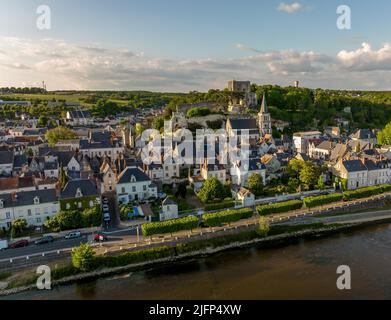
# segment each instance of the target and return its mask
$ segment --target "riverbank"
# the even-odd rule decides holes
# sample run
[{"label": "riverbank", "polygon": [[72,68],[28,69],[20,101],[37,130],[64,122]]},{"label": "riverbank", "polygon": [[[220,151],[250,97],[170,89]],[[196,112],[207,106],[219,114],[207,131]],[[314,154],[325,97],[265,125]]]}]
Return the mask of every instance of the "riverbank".
[{"label": "riverbank", "polygon": [[[253,231],[237,235],[221,237],[207,241],[200,241],[178,246],[171,247],[176,256],[170,256],[159,259],[134,263],[122,266],[109,268],[100,268],[94,271],[87,273],[81,273],[58,279],[52,280],[52,288],[88,281],[92,281],[101,278],[125,273],[126,272],[134,272],[151,269],[166,265],[171,265],[183,261],[192,260],[226,251],[251,247],[266,248],[286,246],[302,239],[316,239],[338,233],[345,232],[375,224],[379,224],[381,221],[370,221],[351,224],[335,225],[319,225],[279,226],[280,230],[276,229],[271,232],[284,232],[282,233],[262,238]],[[23,286],[19,286],[11,289],[0,291],[0,297],[8,296],[27,291],[36,290],[35,281],[35,277],[29,283]],[[391,218],[386,221],[380,223],[391,222]]]}]

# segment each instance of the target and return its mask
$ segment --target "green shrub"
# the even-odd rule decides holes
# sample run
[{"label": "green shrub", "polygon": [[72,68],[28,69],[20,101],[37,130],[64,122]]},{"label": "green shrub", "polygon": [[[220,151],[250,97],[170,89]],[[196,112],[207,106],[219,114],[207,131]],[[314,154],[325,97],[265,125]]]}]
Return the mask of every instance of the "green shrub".
[{"label": "green shrub", "polygon": [[246,208],[242,209],[234,210],[229,210],[215,213],[205,214],[204,214],[202,218],[206,226],[213,227],[220,226],[225,223],[229,223],[239,221],[239,220],[251,218],[253,214],[253,210],[250,208]]},{"label": "green shrub", "polygon": [[371,186],[373,187],[369,187],[358,189],[357,190],[344,192],[343,196],[345,200],[351,200],[369,197],[380,194],[384,192],[384,190],[388,188],[388,186]]},{"label": "green shrub", "polygon": [[325,195],[314,197],[312,197],[304,199],[304,204],[307,208],[311,208],[319,206],[324,205],[335,202],[341,201],[343,198],[343,194],[328,194],[330,195]]},{"label": "green shrub", "polygon": [[199,219],[193,216],[188,217],[160,222],[147,223],[142,225],[141,229],[144,236],[151,236],[157,234],[173,233],[184,230],[190,230],[194,229],[198,227]]},{"label": "green shrub", "polygon": [[222,202],[205,204],[204,207],[205,212],[210,211],[225,209],[232,208],[235,206],[235,202],[231,199],[229,200],[225,200]]},{"label": "green shrub", "polygon": [[211,114],[211,110],[207,107],[196,107],[188,110],[186,115],[187,115],[188,118],[199,117],[207,116],[207,115]]},{"label": "green shrub", "polygon": [[89,271],[93,269],[95,256],[95,251],[90,245],[86,244],[81,244],[80,246],[72,249],[72,265],[74,268],[83,272]]},{"label": "green shrub", "polygon": [[391,191],[391,184],[384,184],[386,185],[381,185],[382,189],[383,192],[387,192]]},{"label": "green shrub", "polygon": [[258,234],[262,237],[267,237],[267,234],[268,236],[270,230],[270,226],[268,220],[264,217],[260,217],[259,221]]},{"label": "green shrub", "polygon": [[265,215],[277,213],[282,213],[294,210],[302,209],[303,203],[301,200],[291,200],[293,201],[289,201],[275,204],[258,206],[257,211],[259,215]]}]

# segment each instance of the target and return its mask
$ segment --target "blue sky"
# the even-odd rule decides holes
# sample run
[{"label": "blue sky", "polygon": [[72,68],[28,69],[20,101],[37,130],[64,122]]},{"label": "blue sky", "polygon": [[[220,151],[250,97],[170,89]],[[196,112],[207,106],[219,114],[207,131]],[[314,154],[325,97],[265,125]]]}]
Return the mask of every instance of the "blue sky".
[{"label": "blue sky", "polygon": [[[0,0],[0,67],[0,85],[32,85],[46,79],[50,89],[137,89],[181,91],[204,90],[213,87],[224,87],[226,80],[239,77],[260,83],[269,82],[287,85],[297,78],[307,86],[386,89],[390,84],[388,48],[383,46],[390,42],[391,18],[391,2],[386,0],[368,1],[305,0],[289,1],[267,0],[92,0]],[[36,28],[36,8],[43,3],[49,5],[52,12],[52,29],[43,31]],[[342,31],[336,28],[336,9],[341,4],[350,5],[352,12],[352,29]],[[291,12],[279,10],[280,5],[291,6],[296,3],[298,9]],[[84,47],[106,50],[104,55],[83,50]],[[337,76],[331,71],[341,71],[341,63],[346,74]],[[370,44],[370,49],[360,50],[362,43]],[[48,50],[53,55],[47,56]],[[103,63],[101,70],[96,70]],[[57,71],[56,78],[52,71]],[[173,85],[167,86],[169,80]]]}]

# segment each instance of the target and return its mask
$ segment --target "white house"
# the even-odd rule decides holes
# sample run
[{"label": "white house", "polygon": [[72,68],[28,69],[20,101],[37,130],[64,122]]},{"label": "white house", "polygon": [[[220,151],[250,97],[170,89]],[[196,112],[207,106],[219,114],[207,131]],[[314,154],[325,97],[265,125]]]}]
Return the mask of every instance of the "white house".
[{"label": "white house", "polygon": [[264,164],[258,159],[251,159],[246,163],[234,163],[231,169],[231,175],[232,183],[243,187],[247,187],[248,183],[248,178],[253,174],[259,174],[262,178],[264,184],[266,180],[266,168]]},{"label": "white house", "polygon": [[294,133],[293,138],[293,144],[295,152],[307,154],[309,145],[309,140],[315,139],[319,139],[321,136],[321,132],[317,131],[309,131],[305,132],[302,132]]},{"label": "white house", "polygon": [[242,187],[238,189],[233,189],[232,192],[233,198],[243,206],[247,207],[252,206],[255,204],[255,195],[249,190],[245,188]]},{"label": "white house", "polygon": [[128,167],[119,175],[116,187],[116,191],[119,202],[126,204],[133,201],[145,201],[151,198],[157,198],[157,186],[152,183],[150,178],[139,168],[135,167]]},{"label": "white house", "polygon": [[20,219],[26,219],[28,226],[42,226],[46,220],[60,212],[60,205],[54,188],[49,190],[43,190],[25,191],[13,193],[1,194],[0,197],[0,228],[4,228],[8,230],[11,226],[13,220]]},{"label": "white house", "polygon": [[350,190],[366,187],[368,184],[368,170],[361,160],[340,160],[334,168],[336,175],[343,179],[347,180],[347,189]]},{"label": "white house", "polygon": [[179,217],[178,214],[178,204],[174,201],[168,198],[167,198],[163,201],[162,206],[162,211],[160,214],[160,221],[164,221],[169,220],[176,219]]},{"label": "white house", "polygon": [[100,171],[102,174],[102,182],[103,182],[101,186],[102,188],[102,193],[108,192],[112,192],[116,190],[116,175],[109,163],[104,163],[101,168]]}]

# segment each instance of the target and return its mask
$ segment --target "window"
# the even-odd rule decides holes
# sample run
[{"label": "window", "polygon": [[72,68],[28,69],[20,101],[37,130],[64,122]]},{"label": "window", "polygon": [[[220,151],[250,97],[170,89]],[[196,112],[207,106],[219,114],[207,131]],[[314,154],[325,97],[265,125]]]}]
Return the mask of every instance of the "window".
[{"label": "window", "polygon": [[78,202],[78,208],[81,209],[82,207],[82,203],[80,202]]},{"label": "window", "polygon": [[143,191],[146,191],[147,190],[147,186],[145,184],[143,187]]},{"label": "window", "polygon": [[125,189],[126,188],[122,187],[122,193],[125,193]]},{"label": "window", "polygon": [[132,188],[132,192],[136,192],[136,187],[134,185]]},{"label": "window", "polygon": [[39,225],[41,222],[41,218],[37,218],[36,220]]},{"label": "window", "polygon": [[31,216],[32,214],[31,209],[28,209],[28,216]]},{"label": "window", "polygon": [[91,200],[89,203],[89,204],[91,208],[94,207],[94,202]]},{"label": "window", "polygon": [[10,212],[6,212],[6,219],[11,219],[11,215]]}]

